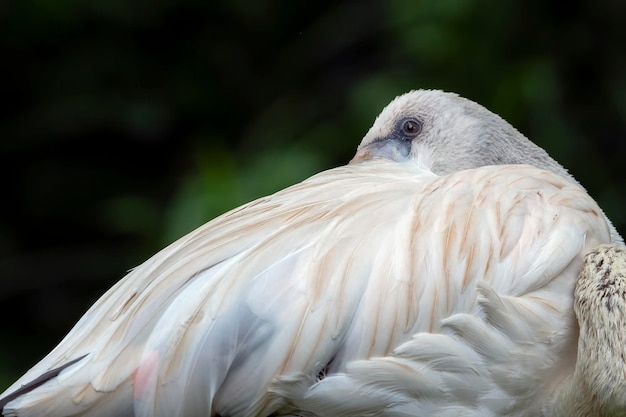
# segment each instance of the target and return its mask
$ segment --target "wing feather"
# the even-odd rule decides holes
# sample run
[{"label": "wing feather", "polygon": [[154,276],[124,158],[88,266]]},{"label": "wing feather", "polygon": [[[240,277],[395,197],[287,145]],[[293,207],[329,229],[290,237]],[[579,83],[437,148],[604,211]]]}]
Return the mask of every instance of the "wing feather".
[{"label": "wing feather", "polygon": [[[370,161],[323,172],[301,183],[228,212],[178,240],[129,273],[87,312],[61,344],[8,390],[7,394],[42,374],[84,354],[87,358],[62,371],[56,378],[9,403],[5,409],[23,416],[39,415],[44,406],[50,415],[121,415],[154,416],[213,415],[254,416],[299,409],[320,415],[381,415],[378,407],[388,402],[383,415],[452,415],[453,411],[468,415],[496,415],[526,382],[551,373],[573,335],[571,306],[574,280],[585,248],[610,240],[608,228],[596,205],[577,184],[529,166],[489,167],[465,171],[439,178],[415,164]],[[546,388],[537,382],[536,395]]]}]

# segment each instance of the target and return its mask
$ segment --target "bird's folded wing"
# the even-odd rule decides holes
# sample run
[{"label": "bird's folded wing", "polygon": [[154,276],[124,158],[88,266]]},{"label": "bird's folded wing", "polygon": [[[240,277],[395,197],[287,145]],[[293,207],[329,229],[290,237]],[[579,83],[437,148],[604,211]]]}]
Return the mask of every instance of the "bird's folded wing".
[{"label": "bird's folded wing", "polygon": [[[446,310],[439,323],[420,331],[388,353],[351,362],[340,372],[321,378],[296,373],[278,378],[270,390],[291,405],[295,416],[303,411],[319,417],[361,416],[465,416],[540,415],[563,379],[573,371],[576,352],[577,327],[572,309],[573,290],[584,252],[602,241],[610,241],[608,230],[591,199],[581,191],[555,179],[551,174],[529,171],[522,167],[508,167],[510,178],[504,170],[489,179],[497,171],[473,170],[456,174],[475,180],[476,190],[470,213],[457,212],[462,217],[453,221],[453,212],[441,218],[441,224],[431,222],[429,232],[421,229],[420,234],[428,243],[419,248],[427,254],[422,261],[428,264],[442,256],[440,274],[431,280],[463,283],[446,294],[435,292],[433,304],[444,302],[436,296],[457,296],[454,306]],[[454,194],[439,208],[470,203],[466,201],[452,202]],[[428,270],[420,269],[418,276],[428,278]],[[450,193],[452,189],[444,186],[440,190]],[[429,233],[440,227],[442,233]],[[458,228],[464,223],[468,224],[462,231]]]},{"label": "bird's folded wing", "polygon": [[[488,167],[439,178],[411,164],[371,161],[327,171],[299,184],[226,213],[169,246],[131,272],[94,305],[55,350],[7,390],[5,394],[74,359],[88,355],[45,384],[9,403],[4,411],[20,410],[20,415],[161,415],[174,416],[207,414],[215,410],[224,415],[253,415],[278,409],[291,401],[289,396],[267,393],[278,378],[303,375],[310,379],[319,374],[345,372],[348,378],[359,369],[382,366],[376,373],[381,377],[395,360],[383,357],[411,346],[427,351],[431,339],[444,340],[450,321],[464,314],[474,321],[481,310],[477,302],[479,281],[485,281],[498,297],[527,297],[531,310],[543,306],[556,312],[544,329],[553,329],[556,322],[571,315],[571,292],[583,248],[608,240],[609,230],[594,202],[577,186],[553,174],[528,167]],[[549,340],[549,349],[558,350],[566,334]],[[414,389],[437,390],[423,378]],[[469,360],[462,354],[458,354],[457,367]],[[380,356],[381,360],[353,362]],[[328,385],[337,376],[321,381]]]},{"label": "bird's folded wing", "polygon": [[270,390],[290,405],[296,416],[303,411],[319,417],[362,416],[462,416],[485,417],[542,415],[555,388],[555,372],[569,360],[558,355],[558,343],[571,342],[572,328],[567,325],[560,331],[547,328],[541,318],[554,313],[550,306],[516,297],[501,297],[486,283],[478,283],[477,314],[458,313],[444,319],[439,333],[421,332],[386,355],[350,362],[344,372],[318,379],[302,374],[294,374],[278,378]]}]

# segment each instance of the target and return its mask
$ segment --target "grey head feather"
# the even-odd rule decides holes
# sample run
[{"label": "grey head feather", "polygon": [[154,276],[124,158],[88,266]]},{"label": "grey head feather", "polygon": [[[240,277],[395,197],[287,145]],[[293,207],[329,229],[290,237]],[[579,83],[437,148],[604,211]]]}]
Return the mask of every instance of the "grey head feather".
[{"label": "grey head feather", "polygon": [[[443,175],[462,170],[491,165],[518,164],[526,164],[554,172],[575,182],[580,185],[576,179],[544,150],[535,144],[502,118],[479,104],[453,93],[436,90],[415,90],[397,97],[385,107],[359,145],[355,156],[351,162],[355,163],[373,158],[385,158],[400,162],[409,160],[416,161],[436,174]],[[419,122],[421,129],[418,135],[413,136],[403,133],[403,124],[408,120]],[[612,241],[620,243],[624,241],[607,218],[611,229]]]}]

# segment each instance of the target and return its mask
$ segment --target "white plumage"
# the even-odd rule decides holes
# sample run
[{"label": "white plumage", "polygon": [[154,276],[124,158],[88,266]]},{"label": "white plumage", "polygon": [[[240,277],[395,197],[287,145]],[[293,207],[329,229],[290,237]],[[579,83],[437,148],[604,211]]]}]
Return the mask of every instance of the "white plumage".
[{"label": "white plumage", "polygon": [[[559,165],[501,119],[476,104],[452,94],[433,91],[415,91],[399,98],[385,109],[363,141],[352,164],[320,173],[301,183],[228,212],[173,243],[135,269],[97,301],[60,344],[5,392],[4,416],[267,416],[271,415],[362,416],[535,416],[551,410],[560,388],[575,372],[578,333],[573,310],[574,285],[585,253],[601,243],[621,240],[596,204]],[[73,360],[78,361],[44,378],[40,386],[19,388]],[[488,152],[465,147],[486,141]],[[499,163],[531,163],[535,165],[485,166]]]}]

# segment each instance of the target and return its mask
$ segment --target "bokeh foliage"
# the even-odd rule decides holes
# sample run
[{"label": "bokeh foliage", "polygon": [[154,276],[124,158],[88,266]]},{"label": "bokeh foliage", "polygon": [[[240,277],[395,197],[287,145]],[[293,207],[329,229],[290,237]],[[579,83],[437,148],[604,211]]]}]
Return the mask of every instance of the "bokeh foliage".
[{"label": "bokeh foliage", "polygon": [[174,239],[232,207],[291,184],[325,168],[345,163],[381,108],[393,97],[413,88],[439,88],[458,92],[499,113],[565,165],[591,192],[622,232],[626,232],[624,157],[626,153],[626,56],[624,52],[626,3],[617,0],[573,1],[564,6],[535,0],[497,1],[446,0],[332,1],[236,1],[8,0],[0,3],[1,91],[5,109],[0,113],[0,165],[4,180],[0,229],[0,292],[3,342],[0,346],[0,387],[4,387],[53,347],[94,300],[131,268]]}]

